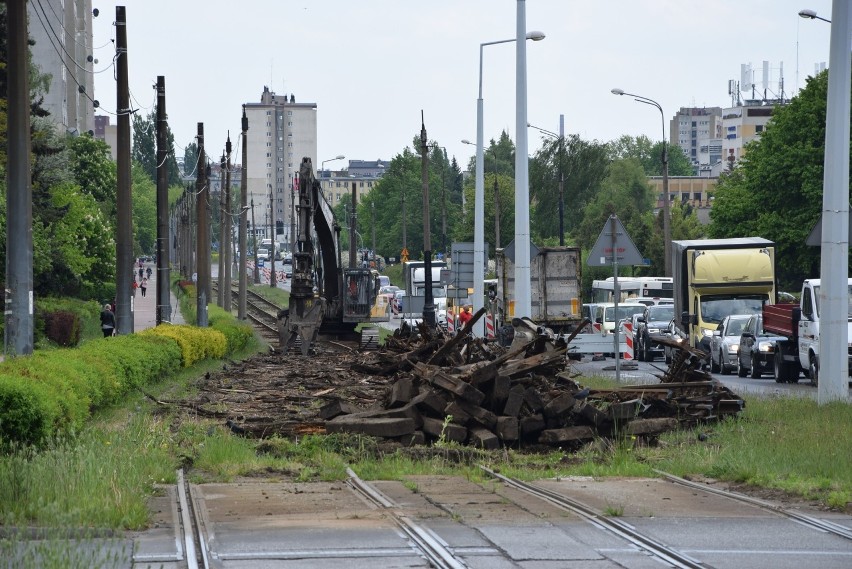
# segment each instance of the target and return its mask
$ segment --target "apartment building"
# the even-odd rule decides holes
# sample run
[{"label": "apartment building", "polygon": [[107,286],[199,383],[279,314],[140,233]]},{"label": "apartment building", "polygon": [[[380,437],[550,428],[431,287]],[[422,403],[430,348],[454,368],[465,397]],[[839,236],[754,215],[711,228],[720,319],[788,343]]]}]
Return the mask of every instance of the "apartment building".
[{"label": "apartment building", "polygon": [[373,161],[355,160],[349,160],[347,169],[338,171],[322,170],[317,174],[324,196],[334,208],[343,200],[351,204],[353,184],[355,187],[357,202],[360,203],[365,195],[369,193],[384,173],[385,168],[389,166],[389,161],[377,160]]},{"label": "apartment building", "polygon": [[780,102],[772,100],[747,100],[738,106],[724,109],[722,116],[722,148],[723,160],[726,167],[732,167],[745,153],[745,145],[756,139],[765,128],[770,119],[775,108]]},{"label": "apartment building", "polygon": [[293,94],[278,95],[265,86],[259,102],[246,103],[245,108],[249,126],[247,133],[248,160],[247,165],[247,183],[249,204],[253,204],[253,209],[249,211],[249,221],[254,218],[256,225],[254,229],[257,238],[273,238],[269,228],[274,227],[274,239],[280,242],[291,242],[294,232],[293,181],[299,170],[303,157],[310,157],[316,171],[317,165],[317,103],[297,103]]},{"label": "apartment building", "polygon": [[722,161],[721,147],[708,141],[722,139],[722,109],[718,107],[682,107],[670,121],[670,143],[681,147],[691,162],[697,173],[704,167]]},{"label": "apartment building", "polygon": [[94,94],[92,31],[92,0],[40,0],[27,3],[28,21],[28,31],[35,44],[31,46],[32,60],[42,74],[50,75],[49,91],[44,94],[43,108],[48,111],[58,130],[72,134],[80,134],[94,131],[94,108],[90,98]]}]

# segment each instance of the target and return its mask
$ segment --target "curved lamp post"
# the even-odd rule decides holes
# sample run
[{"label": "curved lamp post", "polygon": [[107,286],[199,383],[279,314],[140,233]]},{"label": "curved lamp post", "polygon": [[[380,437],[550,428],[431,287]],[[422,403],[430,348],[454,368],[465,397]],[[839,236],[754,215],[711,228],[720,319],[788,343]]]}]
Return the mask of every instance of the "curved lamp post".
[{"label": "curved lamp post", "polygon": [[804,9],[799,11],[798,15],[803,18],[808,19],[817,19],[831,24],[831,20],[818,16],[814,10]]},{"label": "curved lamp post", "polygon": [[[484,246],[484,147],[483,114],[482,79],[483,73],[483,50],[485,46],[494,45],[504,43],[516,42],[517,38],[499,40],[480,44],[479,85],[477,104],[477,131],[476,154],[475,189],[474,218],[474,259],[473,264],[474,278],[473,311],[475,312],[484,306],[484,286],[485,268],[484,259],[485,255]],[[545,33],[538,31],[531,31],[526,33],[526,40],[540,41],[545,38]]]},{"label": "curved lamp post", "polygon": [[668,181],[668,156],[667,143],[665,133],[665,116],[660,104],[651,99],[624,91],[618,88],[611,89],[611,93],[621,96],[626,95],[633,97],[638,102],[650,105],[655,107],[661,112],[663,144],[663,152],[662,156],[663,166],[663,204],[664,226],[664,258],[665,276],[668,277],[672,276],[670,212],[670,203]]}]

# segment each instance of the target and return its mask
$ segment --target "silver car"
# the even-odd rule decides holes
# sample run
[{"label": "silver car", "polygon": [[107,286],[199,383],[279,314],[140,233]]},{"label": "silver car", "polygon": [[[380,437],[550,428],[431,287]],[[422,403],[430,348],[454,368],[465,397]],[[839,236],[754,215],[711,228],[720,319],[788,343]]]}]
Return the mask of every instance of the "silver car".
[{"label": "silver car", "polygon": [[713,333],[711,339],[711,351],[710,358],[711,372],[716,373],[729,374],[738,367],[738,355],[740,339],[743,330],[751,315],[733,315],[725,317]]}]

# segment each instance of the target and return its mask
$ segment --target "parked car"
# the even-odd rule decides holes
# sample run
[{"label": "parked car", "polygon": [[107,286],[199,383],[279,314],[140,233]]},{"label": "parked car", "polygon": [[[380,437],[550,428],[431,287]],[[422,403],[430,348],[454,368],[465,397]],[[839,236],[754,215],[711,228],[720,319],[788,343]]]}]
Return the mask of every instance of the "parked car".
[{"label": "parked car", "polygon": [[265,248],[258,248],[257,253],[257,257],[258,261],[262,260],[266,262],[270,260],[269,250]]},{"label": "parked car", "polygon": [[[756,379],[767,373],[774,375],[774,365],[775,347],[777,343],[787,340],[788,338],[765,332],[763,328],[763,314],[755,314],[750,317],[745,326],[740,337],[739,344],[737,372],[739,377],[745,377],[747,374]],[[798,382],[798,372],[792,382]],[[776,376],[776,381],[780,380]]]},{"label": "parked car", "polygon": [[674,316],[674,309],[673,304],[656,304],[647,307],[642,314],[637,317],[638,322],[635,335],[636,339],[635,346],[638,361],[653,361],[657,355],[664,355],[663,347],[655,341],[663,336],[668,325]]},{"label": "parked car", "polygon": [[730,374],[738,365],[738,354],[740,342],[740,336],[751,315],[743,314],[725,316],[713,333],[710,342],[710,364],[711,372],[715,373]]},{"label": "parked car", "polygon": [[282,262],[282,269],[284,272],[286,278],[292,278],[293,266],[292,261],[292,257],[285,257]]}]

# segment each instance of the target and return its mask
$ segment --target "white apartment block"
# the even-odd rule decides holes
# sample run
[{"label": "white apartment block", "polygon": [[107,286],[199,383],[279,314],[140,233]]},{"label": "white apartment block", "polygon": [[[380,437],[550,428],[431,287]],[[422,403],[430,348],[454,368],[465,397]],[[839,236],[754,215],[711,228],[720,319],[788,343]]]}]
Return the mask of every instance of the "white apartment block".
[{"label": "white apartment block", "polygon": [[303,157],[311,157],[315,172],[317,168],[317,103],[297,103],[293,94],[280,96],[264,87],[260,102],[244,104],[248,121],[247,142],[247,183],[249,204],[254,203],[248,218],[257,239],[272,238],[276,224],[278,233],[273,237],[280,242],[290,242],[295,213],[293,206],[293,181],[299,171]]},{"label": "white apartment block", "polygon": [[27,3],[29,36],[36,42],[31,48],[33,62],[43,74],[50,75],[49,92],[44,95],[43,108],[49,112],[58,129],[73,134],[81,134],[94,130],[94,109],[90,97],[94,96],[92,33],[92,0],[40,0]]},{"label": "white apartment block", "polygon": [[687,108],[683,106],[670,122],[670,143],[681,147],[697,172],[709,166],[722,160],[721,149],[718,144],[714,144],[707,142],[722,137],[722,109],[718,107]]},{"label": "white apartment block", "polygon": [[364,196],[368,194],[384,174],[385,168],[389,166],[389,161],[378,160],[374,161],[349,160],[348,169],[339,171],[321,170],[317,175],[325,198],[333,208],[343,201],[351,204],[353,184],[355,187],[357,203],[361,203]]}]

